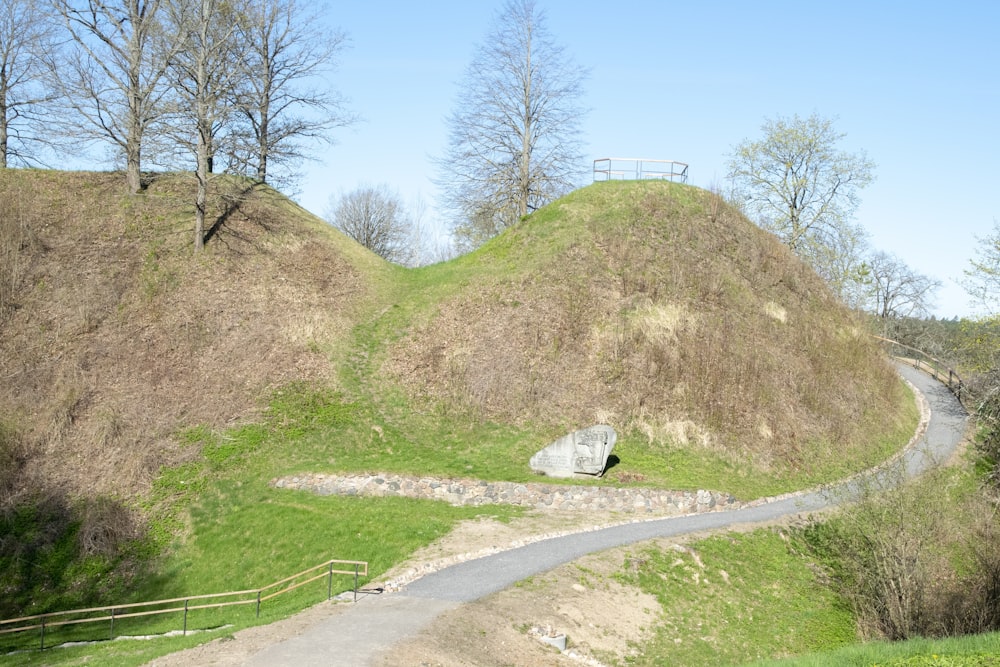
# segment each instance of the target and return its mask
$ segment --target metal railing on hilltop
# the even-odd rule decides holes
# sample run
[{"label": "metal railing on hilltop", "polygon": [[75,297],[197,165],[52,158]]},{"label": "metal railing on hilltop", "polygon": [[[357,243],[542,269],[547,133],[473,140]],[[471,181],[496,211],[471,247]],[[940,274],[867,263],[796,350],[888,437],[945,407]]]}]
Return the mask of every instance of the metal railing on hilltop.
[{"label": "metal railing on hilltop", "polygon": [[686,183],[688,179],[688,164],[672,160],[665,160],[641,158],[600,158],[593,161],[593,181],[650,179]]},{"label": "metal railing on hilltop", "polygon": [[962,402],[966,396],[965,385],[962,379],[956,371],[943,362],[917,348],[886,338],[875,336],[885,347],[890,356],[911,363],[914,367],[927,373],[942,383]]}]

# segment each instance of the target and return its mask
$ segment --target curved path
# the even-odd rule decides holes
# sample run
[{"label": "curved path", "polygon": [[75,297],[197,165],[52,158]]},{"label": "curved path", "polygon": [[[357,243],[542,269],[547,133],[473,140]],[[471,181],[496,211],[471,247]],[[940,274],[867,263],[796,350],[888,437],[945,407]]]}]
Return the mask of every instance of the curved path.
[{"label": "curved path", "polygon": [[292,665],[342,665],[354,667],[375,664],[376,657],[395,643],[414,634],[445,611],[509,587],[516,582],[592,553],[646,540],[771,521],[796,514],[824,509],[849,498],[866,479],[896,480],[899,473],[912,477],[948,460],[962,441],[967,425],[967,414],[951,393],[940,383],[908,366],[899,365],[899,372],[922,393],[931,410],[925,431],[901,457],[879,470],[824,490],[791,495],[737,510],[721,511],[631,523],[536,542],[523,547],[454,565],[411,582],[403,592],[364,596],[346,611],[317,623],[300,636],[265,648],[244,664],[257,666]]}]

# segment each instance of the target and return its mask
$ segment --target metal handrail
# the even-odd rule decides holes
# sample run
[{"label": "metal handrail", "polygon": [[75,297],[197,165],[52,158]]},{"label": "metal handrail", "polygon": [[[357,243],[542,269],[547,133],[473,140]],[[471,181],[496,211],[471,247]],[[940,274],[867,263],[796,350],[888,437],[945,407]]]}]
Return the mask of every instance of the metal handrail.
[{"label": "metal handrail", "polygon": [[675,181],[685,183],[688,178],[688,164],[672,160],[667,160],[643,158],[598,158],[593,161],[593,181],[640,179],[653,179]]},{"label": "metal handrail", "polygon": [[[114,638],[114,621],[119,619],[170,613],[183,613],[183,635],[187,630],[187,614],[192,610],[251,604],[256,604],[256,616],[260,615],[261,603],[323,578],[328,578],[327,599],[332,598],[332,579],[334,574],[354,575],[354,600],[357,600],[359,576],[368,576],[368,562],[331,559],[326,562],[257,589],[197,595],[144,602],[130,603],[53,612],[11,619],[0,620],[0,635],[35,630],[40,630],[40,648],[45,649],[45,630],[57,627],[77,624],[110,621],[110,638]],[[194,605],[190,602],[230,597],[241,597],[252,596],[248,598]],[[184,606],[172,606],[167,608],[117,613],[121,610],[141,609],[162,605],[175,605],[182,602]],[[104,615],[62,620],[48,620],[63,617],[108,612]],[[295,580],[321,569],[325,571],[302,581]],[[350,566],[354,569],[334,569],[335,565]],[[4,628],[3,626],[26,622],[30,624]],[[264,594],[275,587],[280,590]]]}]

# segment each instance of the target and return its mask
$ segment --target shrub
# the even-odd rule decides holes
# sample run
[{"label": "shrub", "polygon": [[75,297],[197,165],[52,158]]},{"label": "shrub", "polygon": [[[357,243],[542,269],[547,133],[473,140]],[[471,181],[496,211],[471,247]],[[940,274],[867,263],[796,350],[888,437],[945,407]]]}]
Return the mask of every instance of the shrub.
[{"label": "shrub", "polygon": [[808,545],[829,565],[836,587],[853,608],[861,635],[869,639],[902,640],[918,636],[935,637],[986,632],[1000,628],[1000,528],[996,508],[984,494],[957,485],[954,471],[942,471],[888,492],[873,482],[862,489],[859,501],[850,509],[826,523],[813,523],[804,533]]}]

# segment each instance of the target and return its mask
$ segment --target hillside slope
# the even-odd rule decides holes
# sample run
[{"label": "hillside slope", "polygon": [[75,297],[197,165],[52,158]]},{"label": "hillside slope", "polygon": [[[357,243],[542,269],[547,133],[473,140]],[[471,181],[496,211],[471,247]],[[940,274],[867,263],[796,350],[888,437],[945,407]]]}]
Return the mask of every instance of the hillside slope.
[{"label": "hillside slope", "polygon": [[[677,449],[703,450],[735,464],[780,475],[867,464],[872,440],[891,432],[905,391],[856,317],[838,304],[821,280],[775,240],[707,191],[664,182],[596,183],[557,201],[466,257],[411,272],[392,267],[269,189],[220,178],[214,195],[216,228],[203,254],[191,252],[191,183],[182,175],[157,177],[139,197],[123,194],[118,175],[8,170],[0,175],[0,250],[5,258],[0,279],[0,420],[19,433],[33,462],[23,469],[73,493],[128,495],[145,490],[160,468],[198,455],[197,448],[182,446],[184,429],[252,421],[273,390],[296,381],[336,387],[342,377],[353,377],[346,397],[377,401],[382,391],[403,389],[412,410],[440,406],[546,437],[602,421],[644,442],[649,457]],[[357,325],[374,332],[387,317],[393,320],[372,348],[358,349]]]},{"label": "hillside slope", "polygon": [[[346,552],[385,567],[448,529],[457,513],[410,502],[337,504],[338,498],[291,499],[270,480],[299,472],[377,472],[527,481],[535,478],[527,459],[550,439],[596,422],[611,423],[620,433],[613,467],[599,483],[724,491],[749,499],[829,481],[884,460],[910,437],[914,415],[903,386],[863,327],[788,250],[707,191],[663,182],[597,183],[556,201],[467,256],[414,271],[391,266],[269,188],[226,177],[215,179],[206,250],[192,252],[193,182],[187,174],[155,176],[141,195],[127,195],[120,174],[0,170],[0,597],[0,616],[95,605],[133,593],[140,598],[172,597],[195,588],[242,590]],[[267,531],[282,516],[271,547],[257,552],[253,519]],[[220,574],[218,562],[245,563]]]},{"label": "hillside slope", "polygon": [[446,402],[484,418],[504,422],[548,424],[554,434],[602,421],[649,438],[651,448],[687,447],[707,449],[739,464],[777,472],[806,471],[845,459],[862,460],[873,436],[891,430],[887,415],[896,415],[904,394],[893,371],[855,316],[839,304],[823,282],[771,235],[759,229],[711,193],[684,185],[650,181],[595,183],[550,205],[452,266],[431,267],[454,285],[452,291],[427,309],[388,353],[384,368],[421,401]]},{"label": "hillside slope", "polygon": [[217,427],[252,419],[271,391],[290,382],[333,382],[335,352],[379,287],[386,264],[268,188],[250,188],[238,181],[218,179],[212,198],[216,228],[202,255],[192,253],[193,181],[185,175],[158,176],[140,196],[125,195],[119,174],[3,170],[0,174],[0,332],[0,422],[18,433],[28,460],[18,484],[64,489],[71,495],[142,493],[159,468],[198,453],[178,446],[180,430],[198,425]]}]

